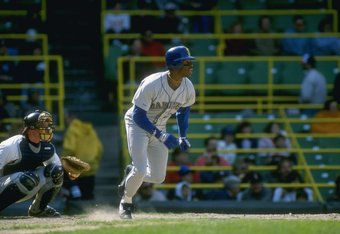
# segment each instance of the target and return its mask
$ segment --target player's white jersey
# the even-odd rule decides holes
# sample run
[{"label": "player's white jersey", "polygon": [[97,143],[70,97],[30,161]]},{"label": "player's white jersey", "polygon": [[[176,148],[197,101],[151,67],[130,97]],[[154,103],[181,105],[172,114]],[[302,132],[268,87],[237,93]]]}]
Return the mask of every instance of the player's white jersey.
[{"label": "player's white jersey", "polygon": [[[161,129],[164,129],[169,118],[181,107],[187,107],[193,105],[195,101],[195,90],[193,85],[191,81],[187,78],[183,78],[181,85],[175,90],[170,87],[167,80],[167,71],[153,74],[143,79],[136,92],[132,101],[133,104],[141,108],[147,112],[147,117],[153,124]],[[133,107],[127,111],[125,119],[126,119],[127,123],[135,123],[132,119],[132,115]]]},{"label": "player's white jersey", "polygon": [[[21,162],[26,161],[24,162],[31,161],[38,161],[44,159],[41,152],[49,151],[53,152],[51,157],[48,157],[47,161],[41,162],[45,165],[52,163],[61,165],[59,157],[55,151],[54,147],[50,149],[46,147],[53,146],[49,143],[42,142],[39,147],[30,146],[23,135],[15,135],[0,143],[0,176],[3,176],[5,165],[13,165],[21,161]],[[23,153],[24,146],[22,144],[23,141],[26,141],[26,143],[30,149],[29,151],[25,150]],[[35,156],[39,154],[39,157]]]}]

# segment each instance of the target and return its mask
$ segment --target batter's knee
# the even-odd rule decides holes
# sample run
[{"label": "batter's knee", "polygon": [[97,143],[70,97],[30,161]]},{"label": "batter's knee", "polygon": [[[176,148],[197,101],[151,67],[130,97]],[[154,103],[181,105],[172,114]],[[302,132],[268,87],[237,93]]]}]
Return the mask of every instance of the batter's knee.
[{"label": "batter's knee", "polygon": [[146,176],[147,173],[146,170],[142,170],[135,167],[134,167],[133,171],[133,175],[134,177],[138,177],[142,179]]},{"label": "batter's knee", "polygon": [[163,175],[152,175],[150,179],[152,183],[159,184],[163,183],[165,179],[165,174]]},{"label": "batter's knee", "polygon": [[63,177],[64,171],[62,166],[60,165],[54,164],[50,164],[46,166],[44,170],[44,176],[48,178],[48,177],[52,178],[52,182],[56,185],[59,185],[63,183]]},{"label": "batter's knee", "polygon": [[19,180],[20,185],[22,186],[29,191],[32,191],[34,188],[38,186],[40,181],[39,177],[35,173],[30,171],[25,171],[27,172],[24,172],[20,175]]}]

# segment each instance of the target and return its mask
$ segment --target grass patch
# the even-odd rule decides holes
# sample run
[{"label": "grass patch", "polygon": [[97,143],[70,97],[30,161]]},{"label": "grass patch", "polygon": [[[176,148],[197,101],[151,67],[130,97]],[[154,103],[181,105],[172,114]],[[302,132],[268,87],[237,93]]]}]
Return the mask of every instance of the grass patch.
[{"label": "grass patch", "polygon": [[316,216],[310,215],[279,215],[281,216],[269,215],[222,215],[214,214],[137,214],[133,220],[121,220],[111,212],[109,215],[105,213],[99,215],[66,217],[59,219],[18,219],[0,220],[0,233],[26,233],[46,233],[63,234],[67,233],[78,234],[88,233],[101,234],[111,233],[120,234],[161,234],[218,234],[220,233],[235,234],[291,234],[295,233],[302,234],[336,234],[340,229],[340,214],[326,215],[321,214]]}]

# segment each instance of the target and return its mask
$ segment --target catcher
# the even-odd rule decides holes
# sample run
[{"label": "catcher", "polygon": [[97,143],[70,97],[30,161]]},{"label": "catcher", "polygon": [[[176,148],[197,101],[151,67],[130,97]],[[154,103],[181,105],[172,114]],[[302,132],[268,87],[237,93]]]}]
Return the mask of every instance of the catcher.
[{"label": "catcher", "polygon": [[[24,128],[22,134],[16,135],[0,143],[0,211],[16,202],[21,202],[35,197],[28,210],[28,215],[36,217],[59,217],[60,213],[48,205],[55,197],[61,188],[63,181],[64,169],[68,175],[72,179],[76,179],[82,171],[90,169],[88,165],[81,163],[77,160],[65,159],[60,160],[56,152],[54,145],[50,142],[53,137],[53,122],[51,114],[45,111],[36,110],[24,117]],[[62,162],[65,164],[63,169]]]}]

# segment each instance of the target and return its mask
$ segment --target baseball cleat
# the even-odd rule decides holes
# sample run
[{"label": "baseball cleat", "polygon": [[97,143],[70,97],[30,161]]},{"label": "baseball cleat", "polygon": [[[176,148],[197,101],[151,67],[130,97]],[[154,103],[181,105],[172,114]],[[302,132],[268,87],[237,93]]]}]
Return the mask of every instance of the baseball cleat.
[{"label": "baseball cleat", "polygon": [[29,208],[28,215],[34,217],[50,218],[54,218],[61,217],[61,214],[53,208],[49,206],[48,206],[42,211],[36,212],[36,213],[32,211],[31,206]]},{"label": "baseball cleat", "polygon": [[127,203],[123,203],[121,202],[119,206],[119,214],[121,219],[132,219],[132,213],[134,209],[134,208],[133,204]]},{"label": "baseball cleat", "polygon": [[131,170],[132,170],[133,166],[130,164],[128,165],[127,165],[126,169],[125,167],[124,177],[121,182],[118,186],[118,195],[121,197],[123,197],[125,189],[125,185],[126,179]]}]

